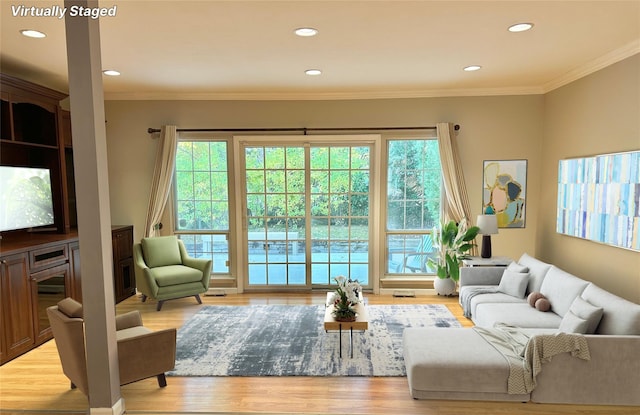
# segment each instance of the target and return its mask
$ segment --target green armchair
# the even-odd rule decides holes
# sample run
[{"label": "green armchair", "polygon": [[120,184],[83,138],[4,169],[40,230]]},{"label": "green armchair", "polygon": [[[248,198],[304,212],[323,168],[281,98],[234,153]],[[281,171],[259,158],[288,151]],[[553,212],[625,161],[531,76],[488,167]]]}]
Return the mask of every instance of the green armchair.
[{"label": "green armchair", "polygon": [[140,243],[134,244],[134,250],[135,274],[137,290],[142,293],[142,303],[148,298],[158,300],[157,311],[161,310],[164,301],[172,299],[194,296],[199,304],[201,304],[200,294],[205,292],[209,289],[210,276],[212,268],[212,260],[192,258],[188,256],[183,242],[175,236],[165,236],[161,237],[143,238]]}]

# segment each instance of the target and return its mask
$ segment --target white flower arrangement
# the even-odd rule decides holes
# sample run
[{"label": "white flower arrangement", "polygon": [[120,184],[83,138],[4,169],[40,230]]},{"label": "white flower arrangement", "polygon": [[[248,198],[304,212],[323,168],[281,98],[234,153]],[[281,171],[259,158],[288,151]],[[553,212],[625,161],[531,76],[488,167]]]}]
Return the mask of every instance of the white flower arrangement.
[{"label": "white flower arrangement", "polygon": [[360,302],[360,294],[362,288],[358,281],[352,281],[343,276],[334,277],[334,281],[338,284],[331,301],[334,306],[333,316],[338,320],[347,320],[355,318],[356,312],[352,307]]}]

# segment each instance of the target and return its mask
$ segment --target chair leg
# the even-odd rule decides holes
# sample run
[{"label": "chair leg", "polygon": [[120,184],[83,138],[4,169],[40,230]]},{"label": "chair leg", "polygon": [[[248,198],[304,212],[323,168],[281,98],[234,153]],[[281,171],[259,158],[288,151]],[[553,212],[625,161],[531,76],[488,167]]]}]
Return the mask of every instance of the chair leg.
[{"label": "chair leg", "polygon": [[194,296],[196,300],[199,303],[197,304],[202,304],[202,301],[199,294],[197,294]]},{"label": "chair leg", "polygon": [[144,303],[146,301],[147,297],[145,294],[142,294],[141,301]]},{"label": "chair leg", "polygon": [[157,375],[158,385],[162,388],[167,386],[166,377],[164,373]]},{"label": "chair leg", "polygon": [[160,311],[163,305],[164,301],[165,300],[162,300],[158,301],[157,307],[157,311]]},{"label": "chair leg", "polygon": [[71,387],[71,389],[76,389],[77,387],[72,381],[70,385]]}]

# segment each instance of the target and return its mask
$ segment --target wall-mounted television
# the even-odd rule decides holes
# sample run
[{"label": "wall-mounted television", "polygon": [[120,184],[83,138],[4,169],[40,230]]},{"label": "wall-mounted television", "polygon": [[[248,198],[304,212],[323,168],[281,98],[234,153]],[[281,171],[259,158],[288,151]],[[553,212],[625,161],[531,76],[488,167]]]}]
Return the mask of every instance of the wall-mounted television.
[{"label": "wall-mounted television", "polygon": [[0,231],[27,229],[53,225],[54,218],[51,179],[49,169],[41,168],[6,166],[0,166]]}]

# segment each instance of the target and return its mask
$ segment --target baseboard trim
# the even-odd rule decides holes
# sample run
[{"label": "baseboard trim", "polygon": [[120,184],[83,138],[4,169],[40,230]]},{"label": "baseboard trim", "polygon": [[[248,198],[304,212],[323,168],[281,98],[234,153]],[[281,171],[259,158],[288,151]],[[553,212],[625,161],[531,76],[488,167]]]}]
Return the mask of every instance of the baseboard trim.
[{"label": "baseboard trim", "polygon": [[124,399],[120,398],[111,408],[89,408],[89,415],[121,415],[125,414],[125,408]]},{"label": "baseboard trim", "polygon": [[[408,297],[427,296],[431,296],[438,295],[434,289],[410,289],[410,290],[394,288],[380,288],[380,295],[390,295],[400,297]],[[404,295],[396,295],[396,293],[403,292],[405,291],[411,291],[413,295],[412,296]]]}]

